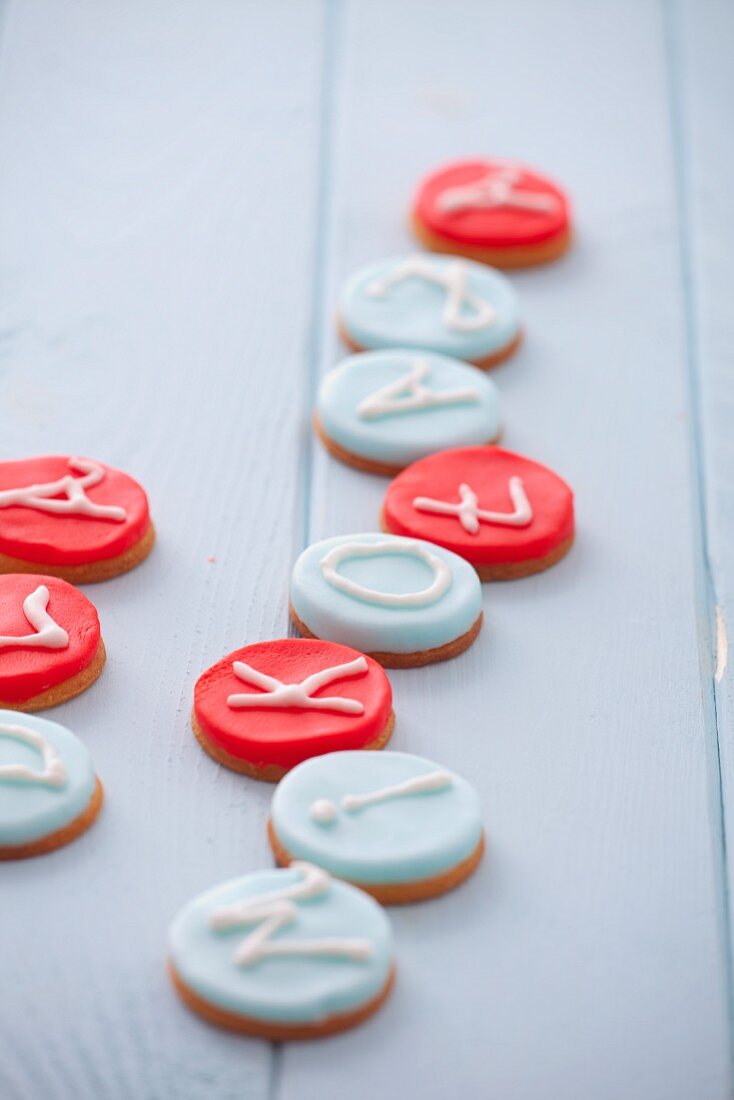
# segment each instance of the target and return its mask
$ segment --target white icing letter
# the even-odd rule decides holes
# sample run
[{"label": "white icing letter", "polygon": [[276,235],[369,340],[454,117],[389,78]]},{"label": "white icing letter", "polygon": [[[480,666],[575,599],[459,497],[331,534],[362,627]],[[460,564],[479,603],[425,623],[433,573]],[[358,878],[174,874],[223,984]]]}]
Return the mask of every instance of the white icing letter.
[{"label": "white icing letter", "polygon": [[[429,551],[424,543],[411,540],[398,540],[363,543],[347,543],[334,547],[321,559],[320,568],[325,580],[335,588],[354,598],[383,607],[425,607],[436,603],[450,587],[452,580],[451,571],[444,560]],[[365,587],[339,573],[338,566],[347,558],[368,558],[391,554],[416,558],[427,564],[434,574],[431,584],[426,588],[417,592],[401,593],[389,593]]]},{"label": "white icing letter", "polygon": [[38,750],[42,754],[43,766],[42,771],[35,771],[27,765],[19,764],[10,764],[0,765],[0,781],[6,780],[43,785],[53,788],[62,788],[67,783],[67,770],[53,746],[40,734],[30,728],[18,725],[9,725],[1,724],[0,735],[25,743]]},{"label": "white icing letter", "polygon": [[23,604],[23,610],[28,622],[35,628],[36,634],[20,636],[0,636],[0,648],[19,646],[30,648],[62,649],[68,647],[69,637],[66,631],[54,621],[46,609],[49,601],[49,592],[46,586],[41,585],[32,593],[27,596]]},{"label": "white icing letter", "polygon": [[297,920],[298,912],[295,902],[301,899],[320,897],[328,890],[331,878],[327,872],[304,861],[294,861],[289,868],[298,872],[301,877],[299,883],[214,910],[210,915],[210,926],[217,931],[256,924],[256,928],[239,943],[234,955],[235,964],[248,966],[266,957],[285,956],[307,956],[347,958],[357,961],[367,961],[372,955],[372,944],[365,938],[328,937],[307,940],[291,939],[272,942],[272,938],[284,927]]},{"label": "white icing letter", "polygon": [[[366,293],[371,297],[384,298],[395,284],[409,278],[419,278],[444,288],[447,295],[442,317],[445,326],[456,331],[470,332],[484,329],[494,322],[496,315],[494,307],[469,290],[468,283],[469,268],[460,260],[453,261],[445,266],[439,266],[433,261],[422,256],[415,256],[399,263],[391,273],[384,277],[376,279],[366,287]],[[462,306],[472,312],[462,312]]]},{"label": "white icing letter", "polygon": [[[89,499],[85,490],[100,483],[106,475],[101,466],[93,461],[72,457],[68,459],[69,468],[84,475],[78,478],[68,474],[55,481],[0,491],[0,507],[21,506],[56,515],[81,515],[120,522],[126,520],[126,511],[122,507],[98,504]],[[55,498],[62,495],[66,498],[61,500]]]},{"label": "white icing letter", "polygon": [[475,389],[469,388],[449,390],[438,392],[423,385],[423,380],[430,374],[430,367],[426,359],[416,359],[411,369],[402,378],[386,385],[364,399],[357,408],[357,414],[363,421],[410,412],[415,410],[469,403],[477,403],[480,399],[480,393]]},{"label": "white icing letter", "polygon": [[495,168],[490,168],[485,175],[473,183],[446,189],[436,200],[439,208],[447,212],[458,211],[471,208],[490,208],[507,206],[535,212],[550,213],[558,207],[558,198],[554,195],[514,189],[523,174],[522,169],[509,163]]},{"label": "white icing letter", "polygon": [[295,707],[317,710],[329,710],[347,714],[359,715],[364,712],[364,705],[356,699],[337,697],[312,698],[313,693],[333,682],[347,677],[368,672],[368,666],[365,658],[361,656],[355,660],[314,673],[298,684],[285,684],[275,678],[259,672],[241,660],[233,662],[233,669],[236,676],[244,682],[263,689],[266,694],[233,694],[227,698],[228,705],[234,708],[286,708]]},{"label": "white icing letter", "polygon": [[[402,783],[390,786],[362,795],[346,794],[341,801],[341,808],[346,812],[352,814],[372,805],[416,794],[440,792],[452,786],[452,776],[446,771],[435,771],[408,780]],[[320,824],[330,824],[336,819],[337,809],[329,799],[319,799],[312,804],[310,812],[311,819]]]},{"label": "white icing letter", "polygon": [[416,510],[435,514],[456,516],[464,529],[471,534],[478,534],[480,521],[498,525],[517,527],[528,526],[532,521],[533,513],[521,479],[515,476],[508,479],[509,493],[513,506],[513,511],[508,513],[495,512],[483,510],[478,507],[478,497],[466,483],[459,486],[460,504],[447,502],[425,497],[416,497],[412,503]]}]

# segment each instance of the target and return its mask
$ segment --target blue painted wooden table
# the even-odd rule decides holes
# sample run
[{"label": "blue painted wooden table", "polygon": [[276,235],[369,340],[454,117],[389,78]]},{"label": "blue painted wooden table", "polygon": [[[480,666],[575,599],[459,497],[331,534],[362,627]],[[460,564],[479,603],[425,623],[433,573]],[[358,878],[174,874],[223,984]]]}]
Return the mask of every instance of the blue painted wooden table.
[{"label": "blue painted wooden table", "polygon": [[[129,470],[149,489],[160,539],[153,557],[134,574],[94,588],[110,657],[102,682],[55,713],[88,741],[109,797],[101,819],[84,839],[50,857],[2,868],[0,1095],[7,1100],[307,1100],[330,1097],[490,1097],[494,1100],[718,1100],[731,1094],[732,938],[734,707],[725,633],[734,616],[733,237],[731,210],[734,8],[724,0],[515,2],[180,3],[19,0],[5,4],[0,75],[0,365],[4,457],[59,451],[87,453]],[[168,920],[194,892],[270,860],[264,829],[271,789],[221,769],[198,749],[187,720],[197,674],[236,645],[286,633],[288,577],[296,553],[313,538],[373,527],[385,483],[339,466],[312,441],[308,420],[318,379],[342,354],[331,324],[337,286],[357,264],[409,248],[404,203],[418,174],[452,155],[488,152],[528,159],[566,183],[577,201],[578,246],[557,266],[514,276],[528,326],[524,350],[495,374],[506,404],[506,444],[553,466],[577,489],[579,542],[561,566],[531,580],[485,587],[486,631],[461,659],[420,672],[391,673],[399,718],[394,747],[423,753],[473,777],[484,798],[490,850],[481,871],[455,895],[393,913],[401,967],[394,997],[367,1026],[326,1043],[280,1047],[215,1032],[187,1013],[170,990],[163,965]]]}]

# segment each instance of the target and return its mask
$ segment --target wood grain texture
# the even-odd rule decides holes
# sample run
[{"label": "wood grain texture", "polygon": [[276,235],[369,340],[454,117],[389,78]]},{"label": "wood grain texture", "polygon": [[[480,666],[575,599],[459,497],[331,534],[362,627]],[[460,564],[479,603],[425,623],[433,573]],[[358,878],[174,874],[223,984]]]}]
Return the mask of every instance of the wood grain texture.
[{"label": "wood grain texture", "polygon": [[[149,561],[126,577],[86,590],[99,607],[110,661],[98,686],[53,713],[88,741],[107,795],[101,818],[82,840],[55,855],[2,869],[0,1096],[13,1100],[304,1100],[466,1096],[508,1100],[721,1100],[730,1095],[725,837],[734,799],[731,673],[723,674],[714,698],[714,605],[733,623],[731,381],[731,247],[724,236],[733,148],[722,139],[731,89],[731,13],[723,3],[451,2],[428,0],[170,3],[27,0],[7,6],[0,59],[0,374],[5,456],[64,450],[91,454],[128,470],[149,489],[160,540]],[[265,826],[272,788],[221,769],[200,750],[187,723],[195,676],[234,646],[286,633],[290,563],[308,540],[376,526],[386,480],[342,467],[312,439],[309,420],[317,378],[343,354],[331,323],[339,283],[359,263],[414,247],[403,217],[416,176],[442,159],[484,150],[534,161],[567,184],[577,201],[579,242],[558,266],[514,276],[528,324],[525,347],[495,374],[506,404],[506,445],[550,464],[577,489],[579,540],[567,559],[543,576],[485,587],[486,630],[461,659],[423,670],[391,672],[397,717],[393,747],[424,754],[473,778],[484,799],[489,850],[481,868],[456,894],[391,913],[399,943],[399,976],[391,1001],[361,1029],[321,1044],[277,1046],[218,1033],[188,1014],[168,986],[163,960],[168,920],[193,892],[270,861]]]}]

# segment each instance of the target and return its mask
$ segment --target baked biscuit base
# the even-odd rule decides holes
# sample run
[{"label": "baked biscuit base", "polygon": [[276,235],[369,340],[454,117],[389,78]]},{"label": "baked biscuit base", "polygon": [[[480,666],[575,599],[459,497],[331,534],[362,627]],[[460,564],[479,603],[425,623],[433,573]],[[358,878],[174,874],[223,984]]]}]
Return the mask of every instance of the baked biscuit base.
[{"label": "baked biscuit base", "polygon": [[555,261],[567,252],[572,242],[572,231],[567,229],[540,243],[505,247],[485,247],[466,244],[437,235],[427,228],[417,217],[412,216],[410,224],[413,233],[424,246],[432,252],[462,256],[500,269],[515,269],[538,265]]},{"label": "baked biscuit base", "polygon": [[0,860],[4,861],[18,859],[22,859],[45,854],[55,850],[73,841],[93,823],[98,815],[103,802],[103,789],[99,779],[95,776],[95,786],[90,801],[80,815],[62,828],[35,841],[19,845],[12,845],[0,846]]},{"label": "baked biscuit base", "polygon": [[[396,653],[385,651],[370,652],[367,655],[386,668],[415,668],[450,659],[464,652],[475,640],[481,628],[483,620],[483,611],[469,630],[452,641],[427,650],[408,653]],[[299,618],[291,603],[289,616],[302,637],[319,639]]]},{"label": "baked biscuit base", "polygon": [[[461,360],[467,362],[483,370],[488,370],[506,361],[516,352],[523,340],[523,333],[521,329],[512,341],[490,355],[480,359]],[[371,349],[361,346],[352,339],[347,332],[340,317],[337,317],[337,330],[341,340],[352,352],[360,352],[377,349]],[[461,359],[460,355],[454,357]]]},{"label": "baked biscuit base", "polygon": [[[254,779],[274,783],[279,781],[290,769],[275,765],[257,765],[227,752],[211,740],[202,729],[196,717],[195,711],[192,711],[191,722],[196,737],[202,747],[211,757],[224,766]],[[386,745],[393,733],[395,722],[395,713],[391,711],[387,724],[382,732],[374,740],[360,747],[364,750],[380,750]]]},{"label": "baked biscuit base", "polygon": [[[438,896],[456,888],[474,872],[482,858],[485,847],[484,835],[482,835],[474,851],[467,857],[453,867],[439,874],[425,879],[401,883],[369,884],[349,879],[345,880],[367,893],[384,905],[410,904]],[[277,837],[270,818],[267,825],[269,841],[278,865],[287,868],[294,859]]]},{"label": "baked biscuit base", "polygon": [[57,565],[21,559],[0,553],[0,573],[38,573],[63,579],[75,585],[105,581],[131,570],[143,561],[152,550],[156,538],[155,529],[151,521],[142,537],[124,552],[113,557],[79,565]]},{"label": "baked biscuit base", "polygon": [[101,637],[96,652],[90,663],[73,676],[46,690],[22,702],[9,702],[0,700],[0,709],[9,709],[21,712],[33,712],[50,708],[65,702],[77,696],[87,689],[99,678],[106,662],[106,650]]},{"label": "baked biscuit base", "polygon": [[[323,427],[316,411],[313,415],[313,426],[316,433],[328,451],[336,458],[348,465],[361,471],[391,477],[395,476],[412,463],[394,464],[384,463],[357,455],[343,448],[328,435]],[[501,428],[496,436],[486,441],[486,445],[498,444],[502,435]]]},{"label": "baked biscuit base", "polygon": [[562,559],[572,547],[575,535],[571,535],[568,539],[561,543],[552,551],[544,557],[518,562],[494,565],[474,565],[481,581],[506,580],[517,579],[539,573],[550,568]]},{"label": "baked biscuit base", "polygon": [[239,1014],[215,1005],[200,996],[188,987],[169,959],[168,971],[176,991],[187,1006],[211,1024],[232,1031],[275,1041],[300,1040],[330,1036],[360,1024],[378,1010],[389,994],[395,981],[395,967],[393,966],[383,987],[374,998],[360,1007],[349,1012],[332,1015],[316,1023],[282,1024]]}]

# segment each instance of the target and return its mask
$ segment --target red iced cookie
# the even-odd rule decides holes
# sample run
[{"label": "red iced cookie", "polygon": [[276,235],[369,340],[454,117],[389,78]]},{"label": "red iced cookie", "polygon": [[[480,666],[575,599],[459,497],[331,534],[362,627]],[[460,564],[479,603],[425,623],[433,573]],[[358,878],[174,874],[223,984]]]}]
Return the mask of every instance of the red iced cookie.
[{"label": "red iced cookie", "polygon": [[46,456],[0,463],[0,572],[44,572],[78,583],[107,579],[133,567],[149,553],[155,539],[146,494],[140,485],[126,474],[93,460],[68,456]]},{"label": "red iced cookie", "polygon": [[302,639],[283,639],[253,644],[232,652],[204,673],[198,680],[194,691],[193,728],[201,744],[218,762],[259,779],[274,781],[295,765],[311,757],[336,750],[382,748],[391,735],[394,722],[391,685],[384,671],[374,660],[346,646],[322,640]]},{"label": "red iced cookie", "polygon": [[440,451],[411,465],[395,478],[387,491],[383,508],[384,529],[395,534],[428,540],[460,555],[473,564],[483,580],[520,577],[543,570],[558,561],[572,545],[574,530],[573,492],[563,480],[541,464],[498,447],[482,446]]},{"label": "red iced cookie", "polygon": [[456,162],[438,169],[427,176],[418,187],[413,204],[413,224],[418,237],[432,250],[462,255],[501,267],[525,266],[554,259],[565,251],[570,242],[570,214],[568,201],[562,190],[549,180],[531,169],[512,161],[493,159],[474,159]]},{"label": "red iced cookie", "polygon": [[30,574],[0,574],[0,707],[31,711],[53,706],[77,695],[97,679],[104,665],[105,655],[96,608],[80,591],[59,578]]}]

